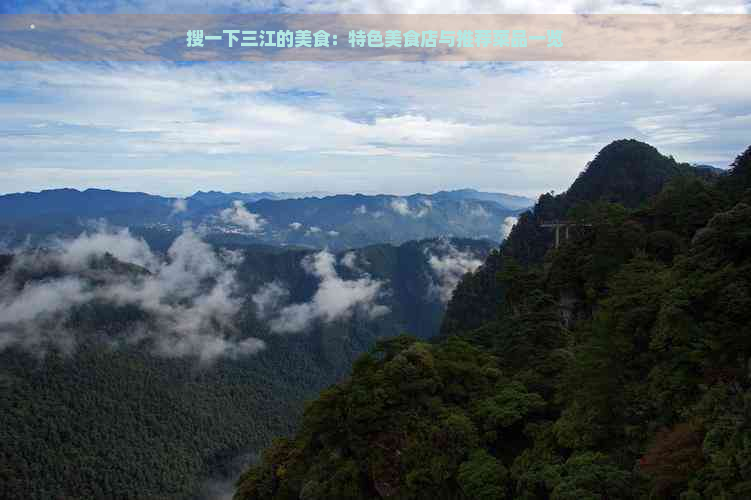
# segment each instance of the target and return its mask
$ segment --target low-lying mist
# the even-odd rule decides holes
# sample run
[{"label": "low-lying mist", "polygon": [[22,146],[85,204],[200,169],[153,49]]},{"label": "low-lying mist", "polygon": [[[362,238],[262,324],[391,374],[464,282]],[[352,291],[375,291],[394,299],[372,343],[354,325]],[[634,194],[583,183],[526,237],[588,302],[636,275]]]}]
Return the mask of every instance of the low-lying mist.
[{"label": "low-lying mist", "polygon": [[265,347],[260,339],[240,336],[233,322],[243,304],[234,268],[238,263],[238,253],[216,252],[187,226],[163,256],[155,254],[143,239],[134,237],[127,229],[114,229],[100,224],[95,230],[83,233],[75,239],[54,241],[48,249],[21,249],[15,254],[9,269],[0,280],[0,350],[15,346],[41,355],[52,346],[68,353],[76,348],[76,337],[66,324],[73,307],[94,302],[117,306],[135,306],[144,312],[147,319],[138,323],[126,338],[125,342],[149,342],[155,354],[168,357],[195,356],[205,363],[221,357],[235,357],[255,353]]}]

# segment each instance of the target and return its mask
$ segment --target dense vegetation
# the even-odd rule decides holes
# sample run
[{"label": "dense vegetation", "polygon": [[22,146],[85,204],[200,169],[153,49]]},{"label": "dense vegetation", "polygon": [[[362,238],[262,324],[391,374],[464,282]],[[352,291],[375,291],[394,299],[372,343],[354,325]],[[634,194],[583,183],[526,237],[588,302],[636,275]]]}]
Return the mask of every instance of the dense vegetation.
[{"label": "dense vegetation", "polygon": [[[78,306],[62,319],[64,328],[76,333],[77,347],[72,354],[49,348],[46,353],[31,353],[16,346],[0,350],[0,498],[217,498],[216,488],[224,481],[226,489],[272,437],[291,433],[298,421],[304,401],[349,373],[354,359],[371,348],[378,338],[393,336],[408,329],[428,338],[437,333],[444,305],[428,292],[431,277],[425,250],[439,242],[425,241],[396,246],[380,245],[357,250],[361,265],[366,261],[372,278],[387,282],[391,293],[383,300],[392,313],[374,321],[357,317],[317,326],[304,333],[289,335],[271,334],[248,300],[238,319],[240,335],[263,338],[267,349],[249,357],[221,359],[205,366],[192,358],[169,358],[153,355],[150,346],[124,342],[114,349],[110,341],[134,335],[145,314],[136,308],[94,302]],[[247,297],[262,284],[276,279],[288,284],[293,301],[307,301],[315,290],[318,282],[301,267],[301,260],[312,252],[257,247],[244,249],[244,260],[236,272]],[[106,257],[91,263],[91,267],[121,277],[146,270]],[[482,259],[492,247],[488,241],[452,240],[455,247]],[[35,268],[16,276],[19,288],[31,281],[42,281],[64,271]],[[0,277],[13,260],[0,255]],[[341,276],[354,272],[341,267]]]},{"label": "dense vegetation", "polygon": [[[676,163],[637,141],[617,141],[603,150],[566,194],[543,196],[533,210],[523,216],[505,245],[455,291],[438,341],[430,343],[405,336],[383,342],[356,362],[351,378],[326,390],[307,408],[295,439],[279,439],[265,451],[262,462],[249,468],[238,483],[236,499],[542,499],[751,498],[751,170],[751,148],[736,159],[730,172],[718,178]],[[541,219],[569,219],[579,223],[558,249],[550,248],[551,235],[538,225]]]}]

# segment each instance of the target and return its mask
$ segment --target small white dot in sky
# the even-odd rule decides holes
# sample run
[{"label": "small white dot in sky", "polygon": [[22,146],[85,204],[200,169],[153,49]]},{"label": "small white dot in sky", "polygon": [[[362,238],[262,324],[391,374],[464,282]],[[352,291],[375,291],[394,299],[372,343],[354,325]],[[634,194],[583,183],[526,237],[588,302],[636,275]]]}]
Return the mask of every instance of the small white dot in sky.
[{"label": "small white dot in sky", "polygon": [[35,25],[33,24],[32,24],[28,27],[33,30],[34,28],[35,30]]}]

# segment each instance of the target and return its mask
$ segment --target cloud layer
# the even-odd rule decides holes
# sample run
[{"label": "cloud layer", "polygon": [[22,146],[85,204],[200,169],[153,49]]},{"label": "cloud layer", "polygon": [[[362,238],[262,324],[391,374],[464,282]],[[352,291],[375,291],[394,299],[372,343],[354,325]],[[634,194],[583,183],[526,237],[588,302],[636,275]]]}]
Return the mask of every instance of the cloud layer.
[{"label": "cloud layer", "polygon": [[[102,187],[185,196],[197,190],[252,191],[252,187],[273,190],[406,193],[465,187],[532,195],[566,188],[597,151],[616,137],[643,139],[680,160],[726,165],[747,146],[751,112],[747,90],[751,83],[751,63],[704,62],[540,63],[365,63],[342,65],[319,63],[174,65],[170,64],[0,64],[0,93],[15,98],[0,100],[0,142],[4,163],[3,190],[10,192],[55,187]],[[44,106],[29,107],[26,102],[45,102]]]},{"label": "cloud layer", "polygon": [[[318,288],[310,300],[303,303],[285,304],[290,292],[280,283],[275,281],[262,286],[252,297],[258,316],[267,320],[272,331],[278,333],[295,333],[304,331],[319,323],[324,324],[350,318],[357,312],[373,320],[388,313],[390,308],[378,303],[385,290],[385,283],[374,279],[363,272],[361,277],[356,279],[342,279],[336,269],[337,262],[336,256],[327,251],[321,251],[304,259],[301,264],[305,271],[319,280]],[[352,270],[355,269],[355,257],[346,254],[339,264]]]},{"label": "cloud layer", "polygon": [[[0,349],[16,346],[40,353],[51,344],[69,351],[75,348],[75,335],[63,327],[72,308],[95,301],[120,306],[135,306],[147,314],[147,319],[132,327],[124,342],[148,342],[154,353],[168,357],[191,356],[208,363],[220,357],[235,357],[254,353],[264,348],[263,341],[253,338],[241,338],[232,323],[242,304],[233,268],[218,255],[189,228],[172,243],[165,260],[153,254],[144,241],[134,237],[126,230],[116,230],[100,227],[96,233],[86,233],[73,240],[61,240],[50,250],[21,253],[15,257],[12,267],[0,281]],[[31,271],[48,276],[41,281],[23,281],[20,276]],[[118,264],[106,260],[105,252],[121,262],[140,266],[118,270]],[[236,255],[228,255],[228,259],[237,263]]]},{"label": "cloud layer", "polygon": [[469,250],[463,251],[458,249],[448,241],[444,241],[425,250],[429,265],[433,273],[434,277],[430,290],[432,294],[445,304],[449,302],[454,291],[464,275],[475,271],[483,264],[482,260],[474,256]]},{"label": "cloud layer", "polygon": [[432,208],[432,204],[431,200],[425,199],[421,199],[415,204],[417,205],[411,207],[407,199],[401,198],[396,198],[391,201],[389,205],[392,210],[399,215],[420,218],[426,216]]},{"label": "cloud layer", "polygon": [[239,200],[235,200],[230,208],[224,209],[219,213],[219,218],[222,222],[240,227],[250,233],[256,233],[261,231],[267,222],[259,215],[248,211],[243,202]]},{"label": "cloud layer", "polygon": [[187,200],[182,198],[178,198],[173,201],[172,207],[172,211],[171,215],[175,215],[181,213],[187,212]]},{"label": "cloud layer", "polygon": [[518,222],[518,218],[509,216],[505,218],[503,224],[501,228],[501,241],[505,240],[511,233],[514,225]]}]

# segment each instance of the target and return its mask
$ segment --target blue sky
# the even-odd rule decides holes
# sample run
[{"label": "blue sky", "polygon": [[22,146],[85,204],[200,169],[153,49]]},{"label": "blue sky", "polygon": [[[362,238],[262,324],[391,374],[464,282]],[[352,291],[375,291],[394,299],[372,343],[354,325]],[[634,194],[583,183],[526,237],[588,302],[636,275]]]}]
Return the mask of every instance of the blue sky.
[{"label": "blue sky", "polygon": [[[645,140],[679,160],[725,166],[749,144],[751,64],[718,62],[549,63],[545,62],[476,64],[435,62],[249,63],[28,63],[0,63],[0,169],[3,175],[1,193],[60,187],[104,187],[172,195],[187,195],[199,189],[408,193],[467,187],[532,195],[565,188],[598,150],[612,140],[625,137]],[[415,2],[405,10],[397,1],[255,2],[226,1],[185,1],[0,1],[0,13],[214,12],[458,12],[534,13],[539,12],[750,12],[744,1],[639,3],[621,2],[475,2],[471,1]]]}]

